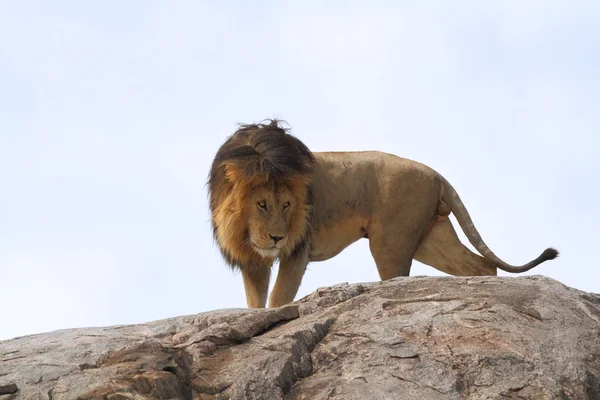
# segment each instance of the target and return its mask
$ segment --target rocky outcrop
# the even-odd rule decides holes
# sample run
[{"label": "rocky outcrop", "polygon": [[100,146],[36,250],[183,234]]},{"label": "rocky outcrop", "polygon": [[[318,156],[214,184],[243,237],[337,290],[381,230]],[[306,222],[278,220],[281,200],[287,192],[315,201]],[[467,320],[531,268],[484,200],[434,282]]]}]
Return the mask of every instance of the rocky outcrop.
[{"label": "rocky outcrop", "polygon": [[23,337],[0,342],[0,399],[70,400],[183,399],[574,399],[600,399],[600,296],[569,288],[551,279],[535,276],[512,278],[488,277],[410,277],[375,283],[350,285],[344,284],[322,289],[286,307],[263,310],[236,309],[216,311],[135,325],[67,330]]}]

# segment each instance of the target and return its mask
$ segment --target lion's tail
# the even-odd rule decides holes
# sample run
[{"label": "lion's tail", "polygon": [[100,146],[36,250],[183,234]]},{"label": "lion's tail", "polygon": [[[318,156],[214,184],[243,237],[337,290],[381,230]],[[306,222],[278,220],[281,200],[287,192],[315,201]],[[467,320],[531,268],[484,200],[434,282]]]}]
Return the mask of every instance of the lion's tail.
[{"label": "lion's tail", "polygon": [[524,272],[533,268],[543,262],[556,258],[559,254],[557,250],[553,248],[548,248],[542,252],[542,254],[535,259],[521,266],[515,266],[508,264],[495,255],[484,242],[476,228],[465,206],[456,191],[446,179],[440,176],[443,183],[443,189],[442,200],[448,203],[458,222],[470,242],[482,256],[490,261],[498,268],[507,272],[516,273]]}]

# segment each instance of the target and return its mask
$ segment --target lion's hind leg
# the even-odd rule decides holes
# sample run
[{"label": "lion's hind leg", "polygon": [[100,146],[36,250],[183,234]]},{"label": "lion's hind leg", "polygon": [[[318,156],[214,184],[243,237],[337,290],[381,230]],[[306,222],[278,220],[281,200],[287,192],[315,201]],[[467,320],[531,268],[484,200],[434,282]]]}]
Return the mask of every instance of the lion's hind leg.
[{"label": "lion's hind leg", "polygon": [[387,208],[380,214],[373,217],[366,228],[369,241],[369,246],[381,280],[404,276],[409,276],[415,253],[424,236],[426,235],[435,211],[433,207],[438,203],[432,202],[428,203],[421,203],[419,199],[419,192],[417,187],[412,201],[405,202],[402,208]]},{"label": "lion's hind leg", "polygon": [[385,280],[403,276],[409,276],[415,250],[414,246],[410,246],[408,238],[399,238],[398,236],[382,235],[369,232],[369,246],[373,257],[381,280]]},{"label": "lion's hind leg", "polygon": [[474,253],[461,243],[451,223],[450,219],[446,216],[438,216],[430,231],[423,240],[417,250],[414,259],[422,263],[433,267],[443,272],[457,276],[474,276],[497,275],[497,269],[493,264],[478,254]]}]

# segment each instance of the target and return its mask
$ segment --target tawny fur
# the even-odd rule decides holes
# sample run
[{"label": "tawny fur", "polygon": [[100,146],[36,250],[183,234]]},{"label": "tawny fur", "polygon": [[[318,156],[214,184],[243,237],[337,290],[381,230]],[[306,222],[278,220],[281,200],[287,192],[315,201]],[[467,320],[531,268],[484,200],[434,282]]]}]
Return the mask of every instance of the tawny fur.
[{"label": "tawny fur", "polygon": [[[456,191],[440,174],[423,164],[381,152],[310,152],[304,144],[281,128],[276,120],[268,124],[244,125],[221,146],[213,162],[209,179],[211,218],[215,238],[224,257],[230,266],[241,269],[248,307],[266,307],[271,267],[277,258],[280,264],[277,278],[269,300],[269,307],[277,307],[293,301],[308,263],[332,258],[352,243],[367,237],[381,280],[409,275],[413,258],[451,275],[496,275],[498,268],[510,272],[523,272],[559,255],[555,249],[548,248],[536,259],[522,266],[512,266],[499,259],[484,243]],[[481,255],[472,252],[460,242],[448,216],[453,212],[466,236]]]}]

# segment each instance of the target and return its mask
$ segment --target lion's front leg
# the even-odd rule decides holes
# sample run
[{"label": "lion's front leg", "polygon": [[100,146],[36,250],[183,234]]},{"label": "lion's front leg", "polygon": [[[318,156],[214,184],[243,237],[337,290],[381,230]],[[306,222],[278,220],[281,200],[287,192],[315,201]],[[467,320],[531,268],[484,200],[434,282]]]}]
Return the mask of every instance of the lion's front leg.
[{"label": "lion's front leg", "polygon": [[304,272],[308,263],[308,252],[303,252],[300,254],[296,254],[285,260],[280,260],[279,270],[277,278],[269,300],[269,307],[279,307],[293,301],[300,286]]},{"label": "lion's front leg", "polygon": [[242,274],[248,308],[265,308],[268,293],[268,289],[270,278],[270,274],[271,270],[270,266],[265,266],[261,267],[251,267],[242,269]]}]

